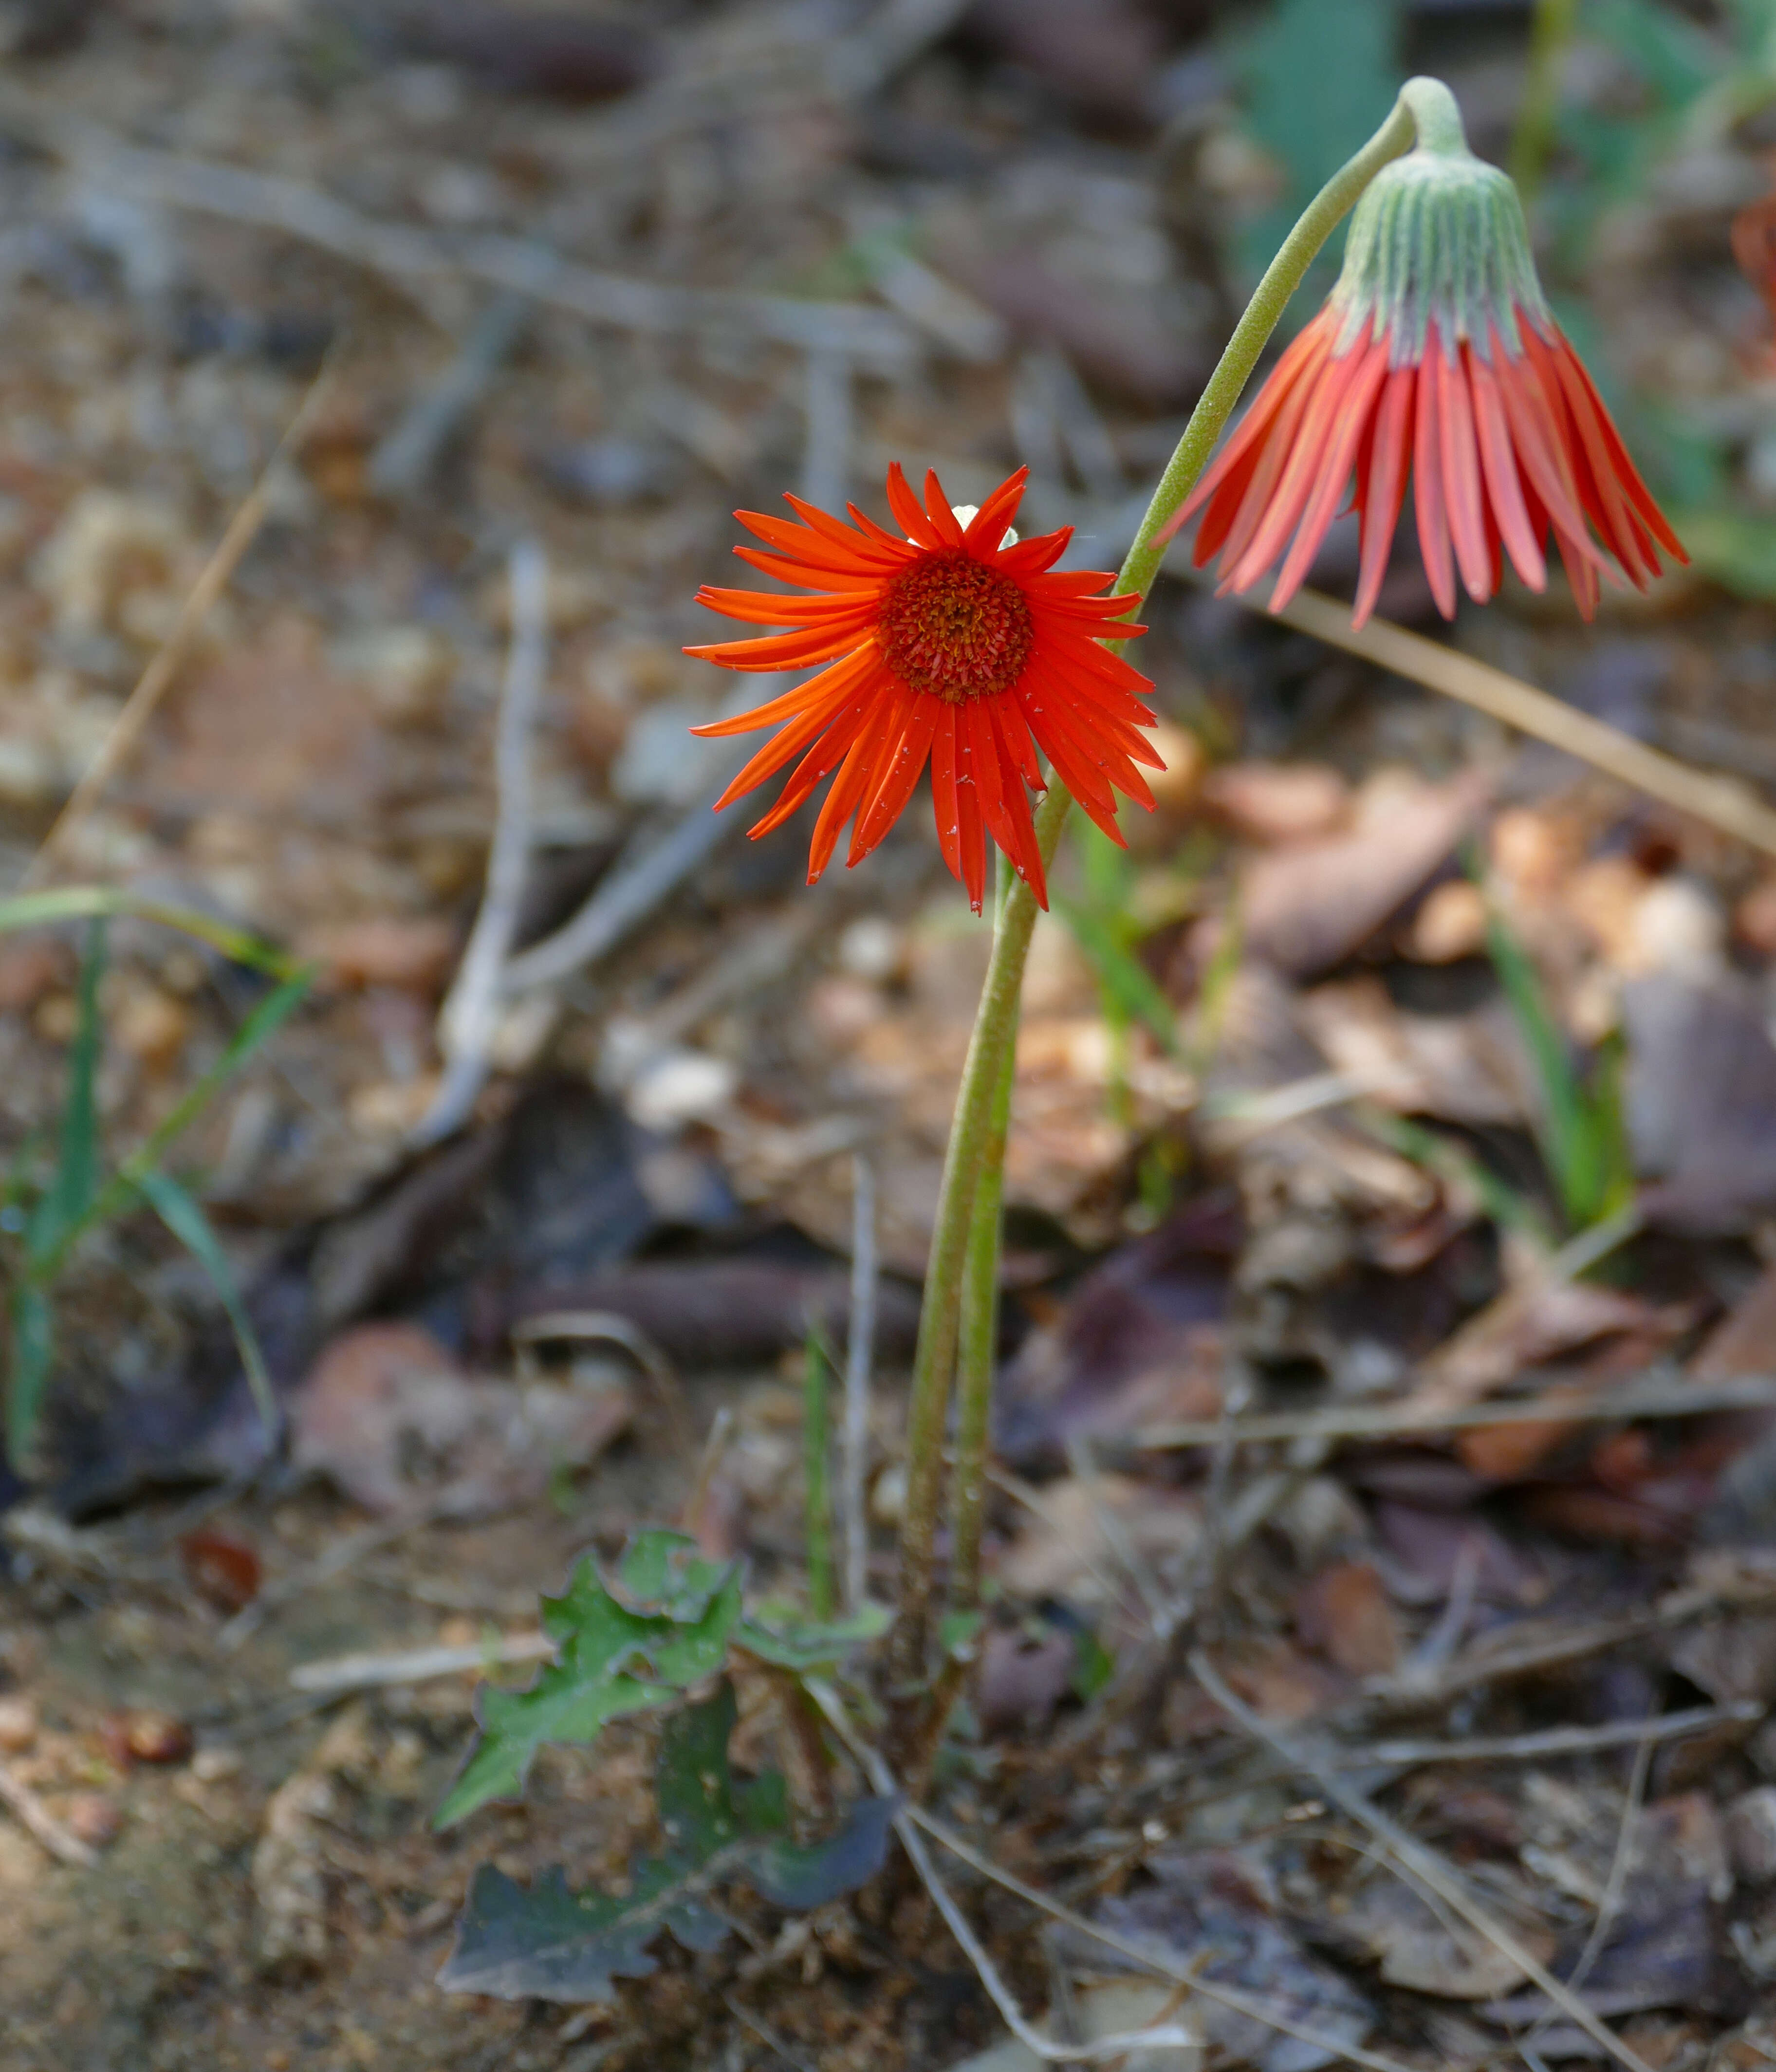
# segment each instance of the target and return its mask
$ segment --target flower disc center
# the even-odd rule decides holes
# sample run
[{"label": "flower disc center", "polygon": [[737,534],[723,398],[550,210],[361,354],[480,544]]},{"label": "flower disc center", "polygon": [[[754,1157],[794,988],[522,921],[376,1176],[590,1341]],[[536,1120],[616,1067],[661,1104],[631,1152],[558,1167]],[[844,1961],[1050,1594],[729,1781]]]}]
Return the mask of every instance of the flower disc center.
[{"label": "flower disc center", "polygon": [[877,635],[885,660],[903,683],[954,703],[1007,689],[1022,673],[1034,643],[1034,630],[1029,603],[1018,584],[961,550],[924,554],[890,582],[882,594]]}]

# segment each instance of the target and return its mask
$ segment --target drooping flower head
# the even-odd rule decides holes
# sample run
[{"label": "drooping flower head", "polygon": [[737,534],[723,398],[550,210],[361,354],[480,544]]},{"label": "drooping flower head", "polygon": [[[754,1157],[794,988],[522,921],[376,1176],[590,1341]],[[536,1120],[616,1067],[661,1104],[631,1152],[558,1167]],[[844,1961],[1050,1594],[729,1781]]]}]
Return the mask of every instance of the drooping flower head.
[{"label": "drooping flower head", "polygon": [[1457,578],[1478,602],[1497,591],[1506,552],[1526,585],[1545,586],[1544,544],[1552,528],[1581,611],[1589,619],[1612,561],[1641,590],[1660,572],[1659,547],[1682,561],[1688,557],[1643,483],[1588,374],[1551,314],[1536,273],[1521,204],[1509,177],[1469,152],[1453,97],[1436,81],[1418,80],[1405,89],[1420,121],[1418,146],[1378,172],[1353,212],[1341,278],[1324,307],[1289,345],[1235,432],[1196,485],[1168,532],[1206,506],[1194,551],[1198,566],[1220,555],[1221,590],[1246,590],[1283,561],[1270,608],[1279,610],[1301,584],[1351,484],[1362,528],[1355,624],[1372,613],[1410,480],[1423,564],[1438,609],[1454,617]]},{"label": "drooping flower head", "polygon": [[1164,767],[1141,730],[1155,722],[1138,694],[1150,684],[1104,644],[1145,631],[1120,619],[1133,599],[1100,594],[1114,579],[1104,572],[1055,572],[1071,528],[1020,541],[1010,529],[1028,471],[1015,473],[976,510],[953,510],[930,471],[922,505],[896,463],[889,471],[886,494],[902,538],[849,505],[849,524],[790,495],[800,523],[741,511],[738,520],[769,549],[735,548],[754,568],[816,595],[808,598],[704,586],[697,601],[731,618],[795,631],[684,651],[729,668],[764,672],[830,664],[812,679],[747,713],[693,730],[701,735],[733,735],[786,722],[727,786],[717,811],[801,756],[773,808],[750,831],[754,840],[785,822],[836,769],[812,835],[808,882],[822,874],[846,821],[853,821],[848,861],[853,865],[878,845],[906,806],[929,759],[937,830],[944,858],[979,913],[985,890],[985,838],[990,835],[1046,908],[1046,882],[1028,793],[1043,789],[1038,749],[1092,820],[1119,844],[1115,791],[1153,806],[1137,764]]}]

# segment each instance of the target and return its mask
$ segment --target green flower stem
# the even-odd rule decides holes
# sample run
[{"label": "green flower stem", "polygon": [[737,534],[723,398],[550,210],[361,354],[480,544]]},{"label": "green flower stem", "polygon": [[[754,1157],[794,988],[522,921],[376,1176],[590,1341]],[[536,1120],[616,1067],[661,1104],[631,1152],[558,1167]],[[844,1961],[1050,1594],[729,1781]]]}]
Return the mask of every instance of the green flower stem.
[{"label": "green flower stem", "polygon": [[835,1601],[832,1542],[832,1511],[828,1471],[830,1447],[828,1388],[829,1375],[837,1369],[821,1333],[811,1326],[804,1346],[803,1429],[804,1474],[804,1528],[811,1610],[816,1620],[824,1621],[832,1618]]},{"label": "green flower stem", "polygon": [[[959,1092],[935,1219],[912,1382],[897,1618],[886,1655],[890,1689],[902,1705],[915,1701],[927,1674],[945,1425],[956,1367],[965,1283],[997,1284],[1001,1133],[989,1187],[980,1187],[992,1149],[994,1116],[1009,1100],[1022,981],[1038,908],[1026,883],[1015,880],[997,917],[993,948]],[[1160,481],[1122,566],[1116,588],[1139,610],[1166,551],[1158,535],[1194,487],[1289,299],[1330,234],[1379,168],[1412,146],[1419,116],[1437,130],[1448,90],[1433,80],[1409,81],[1385,124],[1317,195],[1271,263],[1234,332]],[[992,1334],[980,1332],[962,1379],[964,1426],[983,1430],[990,1401]],[[1044,866],[1051,863],[1073,800],[1053,778],[1034,817]],[[977,1195],[984,1227],[978,1244],[972,1240]],[[986,1307],[977,1295],[971,1310],[977,1318]]]},{"label": "green flower stem", "polygon": [[[952,1604],[963,1613],[973,1610],[978,1599],[992,1399],[991,1380],[997,1332],[1004,1167],[1011,1107],[1018,1002],[1013,998],[1009,1042],[993,1087],[989,1123],[983,1143],[964,1264],[956,1371],[961,1383],[951,1500],[952,1547],[949,1581]],[[1000,915],[1008,902],[1013,874],[1001,862]]]}]

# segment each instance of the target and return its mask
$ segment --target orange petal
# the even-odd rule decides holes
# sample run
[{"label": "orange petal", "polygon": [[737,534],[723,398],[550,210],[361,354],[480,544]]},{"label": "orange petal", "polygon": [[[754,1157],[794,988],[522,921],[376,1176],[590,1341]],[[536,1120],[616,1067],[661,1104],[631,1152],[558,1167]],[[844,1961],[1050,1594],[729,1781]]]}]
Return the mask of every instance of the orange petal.
[{"label": "orange petal", "polygon": [[986,555],[997,549],[1020,505],[1030,473],[1027,467],[1019,468],[987,498],[968,524],[964,533],[964,542],[971,553]]},{"label": "orange petal", "polygon": [[1688,565],[1689,558],[1637,470],[1614,421],[1583,362],[1556,327],[1556,335],[1568,356],[1572,367],[1592,400],[1618,480],[1655,536],[1679,562]]},{"label": "orange petal", "polygon": [[1418,371],[1409,364],[1391,370],[1376,417],[1375,442],[1362,519],[1359,582],[1353,615],[1353,626],[1360,628],[1372,614],[1387,570],[1390,552],[1404,498],[1411,458],[1412,412]]},{"label": "orange petal", "polygon": [[853,865],[874,849],[906,808],[930,754],[942,701],[927,695],[905,693],[898,734],[892,757],[885,766],[877,788],[861,810],[853,832],[848,862]]},{"label": "orange petal", "polygon": [[1223,561],[1223,586],[1238,590],[1251,586],[1272,565],[1294,530],[1318,486],[1330,449],[1336,438],[1350,393],[1365,363],[1366,356],[1355,352],[1326,361],[1307,403],[1287,463],[1269,500],[1263,520],[1235,564],[1230,553]]},{"label": "orange petal", "polygon": [[1318,484],[1303,513],[1298,532],[1281,569],[1268,609],[1278,611],[1305,580],[1350,478],[1357,447],[1371,425],[1374,403],[1387,374],[1388,346],[1384,338],[1361,354],[1361,364],[1339,403],[1333,431],[1321,463]]},{"label": "orange petal", "polygon": [[1418,372],[1414,446],[1414,496],[1421,557],[1435,602],[1445,619],[1453,619],[1456,606],[1454,581],[1442,471],[1440,420],[1442,361],[1433,327]]},{"label": "orange petal", "polygon": [[[1289,343],[1233,433],[1197,481],[1178,511],[1157,536],[1159,544],[1169,540],[1245,461],[1256,466],[1256,455],[1283,405],[1322,341],[1333,336],[1342,322],[1327,307],[1321,310]],[[1198,553],[1195,565],[1202,565],[1209,557]]]},{"label": "orange petal", "polygon": [[934,470],[927,469],[924,486],[924,504],[933,528],[945,547],[960,550],[965,543],[963,530],[944,493]]},{"label": "orange petal", "polygon": [[1428,348],[1437,356],[1440,408],[1438,414],[1445,497],[1453,545],[1464,586],[1475,602],[1484,602],[1490,597],[1490,567],[1482,509],[1480,465],[1474,431],[1470,396],[1459,343],[1453,341],[1449,352],[1439,352],[1433,325]]},{"label": "orange petal", "polygon": [[1314,350],[1305,357],[1300,376],[1284,399],[1270,434],[1263,442],[1237,511],[1231,520],[1221,551],[1222,589],[1231,587],[1227,574],[1242,558],[1268,510],[1278,482],[1288,464],[1330,350],[1330,331],[1322,331],[1313,339]]},{"label": "orange petal", "polygon": [[1528,586],[1539,592],[1546,586],[1546,566],[1539,544],[1531,529],[1503,403],[1493,368],[1470,346],[1466,350],[1474,402],[1475,427],[1490,509],[1517,573]]},{"label": "orange petal", "polygon": [[952,876],[961,878],[960,836],[960,818],[957,796],[957,752],[956,707],[938,699],[941,709],[937,717],[931,747],[931,782],[935,823],[942,853]]},{"label": "orange petal", "polygon": [[822,627],[741,641],[685,647],[683,652],[742,672],[776,672],[831,660],[857,648],[861,635],[854,628],[836,634]]},{"label": "orange petal", "polygon": [[957,753],[956,800],[958,812],[958,841],[963,880],[972,911],[977,914],[983,909],[985,881],[985,845],[981,782],[972,728],[971,707],[979,701],[972,700],[955,709]]},{"label": "orange petal", "polygon": [[899,462],[891,463],[886,481],[886,492],[892,513],[913,544],[934,552],[944,544],[906,482]]}]

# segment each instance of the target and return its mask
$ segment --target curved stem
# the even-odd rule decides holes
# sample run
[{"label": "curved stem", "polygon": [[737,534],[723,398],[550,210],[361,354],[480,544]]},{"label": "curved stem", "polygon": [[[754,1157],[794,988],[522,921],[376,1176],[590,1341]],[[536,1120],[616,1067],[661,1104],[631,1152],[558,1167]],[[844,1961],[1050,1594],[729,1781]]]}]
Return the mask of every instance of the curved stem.
[{"label": "curved stem", "polygon": [[[903,1703],[914,1701],[927,1674],[945,1426],[956,1363],[965,1280],[997,1281],[997,1184],[985,1190],[982,1215],[991,1215],[992,1231],[971,1248],[971,1228],[990,1145],[993,1115],[1001,1102],[1008,1105],[1022,980],[1038,908],[1026,884],[1016,878],[999,914],[992,955],[959,1092],[935,1219],[913,1377],[907,1436],[907,1482],[896,1620],[886,1662],[891,1692]],[[1165,528],[1194,487],[1289,299],[1330,235],[1380,168],[1412,146],[1416,114],[1407,97],[1422,83],[1412,81],[1375,136],[1322,188],[1271,262],[1234,331],[1157,485],[1118,577],[1117,590],[1138,610],[1165,556]],[[1045,866],[1051,862],[1073,800],[1059,779],[1052,779],[1034,818]],[[972,1347],[964,1383],[971,1420],[981,1420],[991,1383],[991,1338]],[[1003,1137],[993,1166],[996,1183],[1003,1162]]]}]

